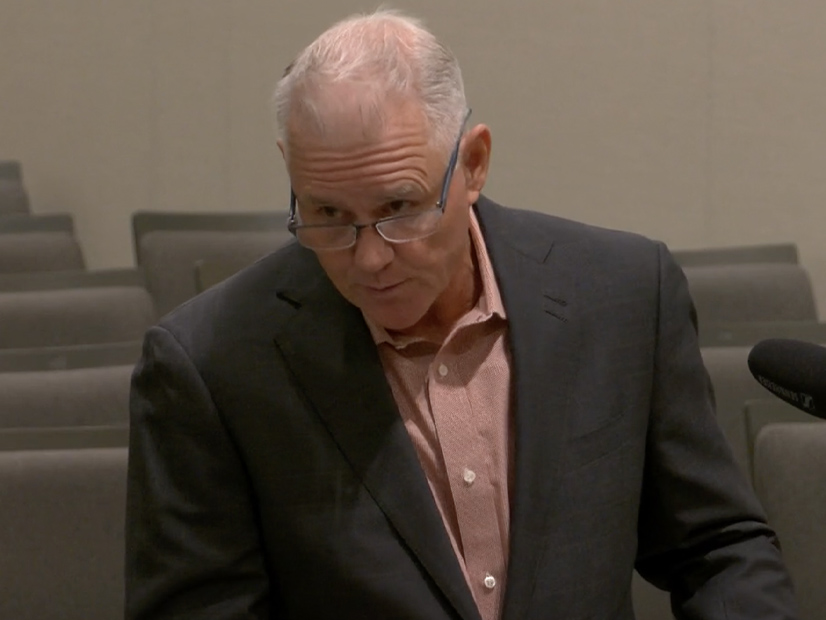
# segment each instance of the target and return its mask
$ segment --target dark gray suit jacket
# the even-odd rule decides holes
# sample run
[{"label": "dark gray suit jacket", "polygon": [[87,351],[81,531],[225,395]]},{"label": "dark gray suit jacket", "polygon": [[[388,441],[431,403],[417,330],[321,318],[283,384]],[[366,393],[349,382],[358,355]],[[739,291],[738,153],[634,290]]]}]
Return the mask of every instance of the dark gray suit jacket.
[{"label": "dark gray suit jacket", "polygon": [[[176,310],[148,333],[133,385],[127,523],[127,618],[228,618],[477,620],[479,616],[385,379],[375,346],[360,313],[335,291],[312,253],[292,243]],[[511,546],[503,620],[632,619],[630,587],[634,567],[655,584],[671,590],[678,617],[694,619],[786,619],[795,617],[789,580],[762,511],[737,468],[715,422],[708,378],[701,361],[686,280],[664,247],[638,236],[599,229],[536,213],[506,209],[482,198],[476,207],[509,318],[514,377],[512,398],[516,427]]]}]

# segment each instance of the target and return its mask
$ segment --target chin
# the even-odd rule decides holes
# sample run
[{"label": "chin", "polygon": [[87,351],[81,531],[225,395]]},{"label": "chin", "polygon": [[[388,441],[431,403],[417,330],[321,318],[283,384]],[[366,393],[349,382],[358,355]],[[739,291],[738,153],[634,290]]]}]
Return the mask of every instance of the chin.
[{"label": "chin", "polygon": [[397,332],[402,332],[410,329],[417,325],[421,318],[420,316],[399,316],[398,314],[382,313],[380,312],[372,314],[366,313],[373,322],[387,330]]},{"label": "chin", "polygon": [[371,321],[387,330],[401,332],[412,328],[418,324],[425,314],[425,310],[419,312],[408,303],[389,307],[370,307],[366,306],[362,308],[364,313]]}]

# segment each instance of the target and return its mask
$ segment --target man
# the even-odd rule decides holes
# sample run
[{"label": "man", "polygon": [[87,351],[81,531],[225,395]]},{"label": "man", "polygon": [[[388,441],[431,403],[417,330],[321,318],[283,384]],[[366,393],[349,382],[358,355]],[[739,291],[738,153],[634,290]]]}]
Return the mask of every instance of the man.
[{"label": "man", "polygon": [[671,594],[676,616],[695,619],[794,619],[791,589],[772,533],[715,424],[708,379],[701,363],[686,280],[663,246],[638,237],[499,206],[482,196],[492,139],[485,124],[470,125],[459,68],[451,54],[414,20],[381,11],[338,23],[299,55],[277,87],[275,102],[282,150],[292,184],[289,228],[298,239],[175,311],[149,332],[133,386],[127,529],[127,618],[165,618],[622,619],[633,618],[630,587],[633,568]]}]

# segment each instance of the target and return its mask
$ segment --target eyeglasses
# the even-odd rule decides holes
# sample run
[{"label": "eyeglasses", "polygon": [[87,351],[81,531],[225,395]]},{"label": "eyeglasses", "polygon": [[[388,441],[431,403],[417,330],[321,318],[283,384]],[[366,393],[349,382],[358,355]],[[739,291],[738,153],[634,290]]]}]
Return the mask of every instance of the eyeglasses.
[{"label": "eyeglasses", "polygon": [[346,249],[354,245],[361,229],[373,227],[383,239],[390,243],[398,244],[422,239],[429,236],[435,232],[445,209],[448,191],[458,159],[460,145],[465,126],[471,114],[470,108],[465,116],[458,136],[450,157],[444,178],[439,199],[433,207],[411,213],[382,218],[371,223],[361,224],[302,224],[298,222],[297,211],[297,197],[291,188],[288,229],[304,247],[317,251]]}]

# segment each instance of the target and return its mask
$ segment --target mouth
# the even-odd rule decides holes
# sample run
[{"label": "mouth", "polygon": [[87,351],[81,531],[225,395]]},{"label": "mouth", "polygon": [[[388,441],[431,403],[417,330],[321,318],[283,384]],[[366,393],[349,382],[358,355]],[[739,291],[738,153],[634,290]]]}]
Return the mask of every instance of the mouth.
[{"label": "mouth", "polygon": [[377,286],[365,285],[364,288],[372,294],[381,295],[387,294],[393,292],[402,286],[406,282],[404,281],[393,284],[381,286]]}]

